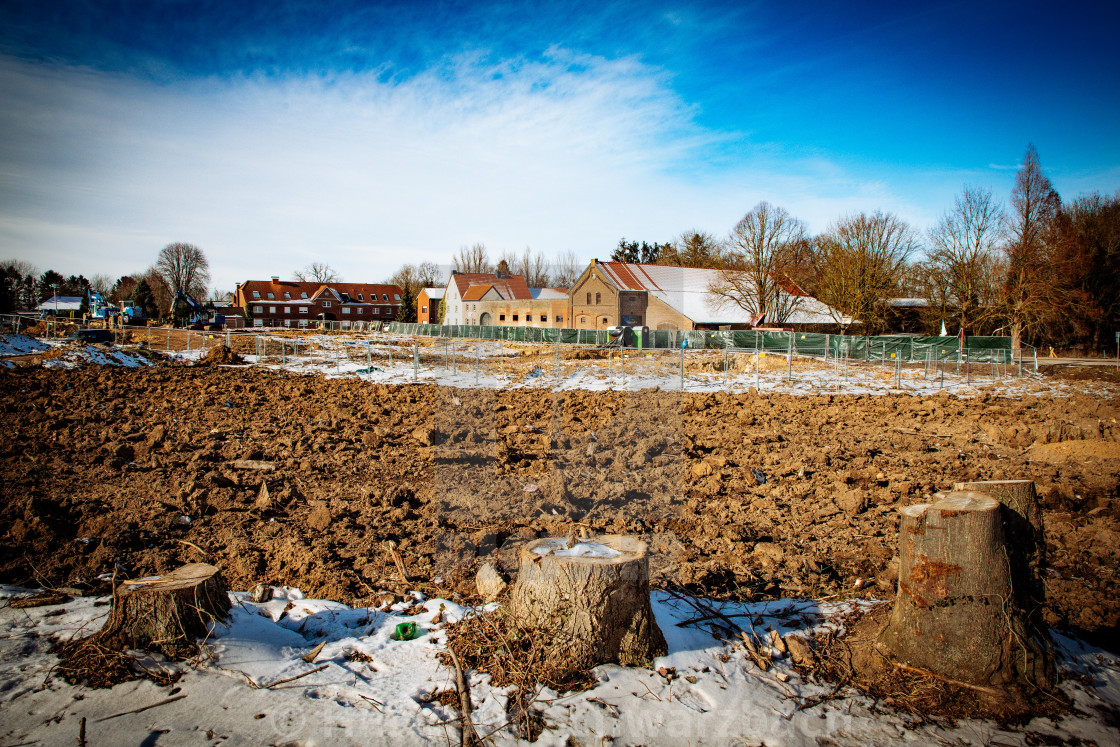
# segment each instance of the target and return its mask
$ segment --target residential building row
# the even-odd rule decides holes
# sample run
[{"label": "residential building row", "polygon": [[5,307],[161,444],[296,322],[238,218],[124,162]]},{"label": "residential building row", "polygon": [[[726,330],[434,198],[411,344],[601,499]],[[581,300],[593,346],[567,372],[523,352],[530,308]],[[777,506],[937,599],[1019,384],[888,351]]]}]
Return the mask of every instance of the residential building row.
[{"label": "residential building row", "polygon": [[251,280],[237,284],[234,304],[244,309],[250,327],[268,327],[308,328],[322,322],[340,322],[344,328],[396,320],[400,313],[402,290],[398,285],[360,283],[283,281],[276,275],[269,280]]}]

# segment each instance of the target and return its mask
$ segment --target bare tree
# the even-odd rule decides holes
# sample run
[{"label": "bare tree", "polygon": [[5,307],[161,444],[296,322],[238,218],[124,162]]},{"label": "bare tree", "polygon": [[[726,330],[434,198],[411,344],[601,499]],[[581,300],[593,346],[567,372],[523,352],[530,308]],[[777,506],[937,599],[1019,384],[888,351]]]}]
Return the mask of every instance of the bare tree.
[{"label": "bare tree", "polygon": [[708,268],[719,268],[725,265],[725,246],[710,233],[693,229],[683,233],[663,248],[657,260],[657,264],[685,267]]},{"label": "bare tree", "polygon": [[130,275],[124,275],[117,279],[114,284],[108,297],[115,303],[119,303],[131,299],[133,293],[138,283],[138,278]]},{"label": "bare tree", "polygon": [[204,297],[210,280],[208,260],[202,250],[195,245],[184,243],[171,243],[160,250],[155,267],[174,294],[179,288],[194,298]]},{"label": "bare tree", "polygon": [[114,280],[107,275],[99,273],[93,275],[89,282],[90,288],[94,290],[107,300],[110,296],[114,286]]},{"label": "bare tree", "polygon": [[552,266],[550,273],[551,282],[558,288],[571,288],[582,273],[583,265],[576,254],[572,250],[567,250],[558,255]]},{"label": "bare tree", "polygon": [[884,329],[888,315],[888,299],[896,293],[907,266],[907,259],[917,246],[917,237],[907,223],[895,216],[877,211],[873,214],[859,213],[840,219],[818,238],[812,257],[813,283],[811,287],[818,299],[831,306],[833,318],[844,332],[852,323],[861,323],[870,333]]},{"label": "bare tree", "polygon": [[1007,242],[1004,246],[1006,269],[1001,297],[1002,312],[1012,337],[1012,348],[1020,348],[1023,335],[1033,335],[1041,328],[1046,319],[1063,300],[1060,286],[1052,281],[1050,254],[1061,206],[1060,198],[1047,177],[1043,174],[1035,147],[1029,144],[1011,195],[1011,210],[1006,220]]},{"label": "bare tree", "polygon": [[996,254],[1002,234],[1003,210],[993,198],[990,190],[965,185],[952,210],[946,213],[929,232],[930,247],[925,265],[931,285],[931,304],[956,318],[959,329],[967,330],[995,312],[994,304],[997,282],[994,274]]},{"label": "bare tree", "polygon": [[325,263],[321,262],[315,261],[302,270],[298,270],[293,273],[296,280],[300,282],[312,282],[322,284],[336,282],[340,282],[342,279],[338,272]]},{"label": "bare tree", "polygon": [[425,261],[417,265],[416,272],[417,277],[420,287],[424,288],[445,286],[447,282],[447,274],[441,267],[434,263],[429,261]]},{"label": "bare tree", "polygon": [[467,273],[488,273],[493,272],[493,265],[490,263],[487,250],[484,244],[476,243],[468,247],[464,245],[453,258],[453,269],[458,272]]},{"label": "bare tree", "polygon": [[709,287],[709,292],[725,305],[735,304],[754,316],[765,315],[767,322],[781,324],[796,310],[802,296],[787,292],[790,270],[807,251],[808,242],[805,224],[781,208],[762,201],[739,221],[729,235],[719,274]]},{"label": "bare tree", "polygon": [[532,288],[540,288],[549,287],[550,280],[548,264],[542,255],[532,251],[528,246],[513,266],[516,274],[523,276],[528,286]]},{"label": "bare tree", "polygon": [[151,293],[154,305],[163,314],[169,313],[171,303],[174,297],[175,293],[156,266],[148,268],[138,280],[146,281]]}]

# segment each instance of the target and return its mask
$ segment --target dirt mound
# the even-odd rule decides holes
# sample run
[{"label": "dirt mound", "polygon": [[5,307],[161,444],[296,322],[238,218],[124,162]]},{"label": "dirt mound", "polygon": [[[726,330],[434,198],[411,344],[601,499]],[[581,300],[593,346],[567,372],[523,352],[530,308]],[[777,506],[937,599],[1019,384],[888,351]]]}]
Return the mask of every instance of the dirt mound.
[{"label": "dirt mound", "polygon": [[[0,583],[79,586],[123,564],[133,576],[160,573],[188,561],[218,564],[233,590],[265,581],[297,586],[310,596],[359,603],[410,588],[472,596],[479,559],[493,560],[505,573],[515,572],[519,546],[543,534],[565,536],[575,521],[595,532],[640,534],[650,545],[653,583],[673,582],[701,593],[748,599],[839,594],[891,597],[895,586],[898,509],[963,480],[1034,479],[1045,510],[1048,568],[1046,622],[1107,635],[1120,623],[1120,579],[1104,570],[1120,562],[1120,484],[1114,460],[1080,459],[1078,453],[1117,447],[1120,401],[1083,396],[1010,399],[855,395],[779,396],[604,391],[470,390],[423,386],[383,386],[354,380],[295,376],[253,368],[160,366],[137,369],[98,367],[54,371],[28,367],[0,373],[0,467],[8,498],[0,507]],[[1037,460],[1034,443],[1078,444],[1060,466]],[[410,582],[405,583],[386,545],[394,541]]]},{"label": "dirt mound", "polygon": [[210,349],[202,359],[198,363],[198,365],[238,365],[246,363],[243,358],[229,347],[225,345],[220,345]]}]

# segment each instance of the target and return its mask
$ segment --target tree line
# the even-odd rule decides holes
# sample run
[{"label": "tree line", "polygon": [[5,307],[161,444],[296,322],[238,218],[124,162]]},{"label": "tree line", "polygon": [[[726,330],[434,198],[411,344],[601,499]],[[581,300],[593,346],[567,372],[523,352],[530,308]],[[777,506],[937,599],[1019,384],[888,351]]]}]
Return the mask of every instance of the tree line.
[{"label": "tree line", "polygon": [[920,299],[911,331],[975,335],[1007,334],[1015,346],[1053,344],[1107,353],[1120,326],[1120,192],[1110,196],[1092,192],[1064,204],[1042,169],[1036,149],[1029,145],[1006,206],[988,189],[967,185],[933,227],[922,234],[893,214],[878,211],[854,213],[837,219],[819,236],[810,236],[805,223],[778,206],[760,202],[721,239],[700,231],[689,231],[665,244],[620,240],[612,260],[721,270],[708,290],[724,304],[735,305],[778,326],[796,312],[800,297],[789,291],[796,286],[833,308],[833,320],[840,331],[874,334],[900,330],[899,299]]},{"label": "tree line", "polygon": [[[130,303],[144,310],[149,319],[172,315],[171,305],[179,288],[194,299],[207,299],[210,278],[208,258],[201,249],[192,244],[178,242],[167,245],[160,250],[153,265],[139,273],[123,275],[115,279],[101,273],[88,279],[81,275],[65,277],[51,268],[40,274],[30,263],[20,260],[10,260],[0,264],[0,313],[28,311],[56,296],[82,298],[81,313],[89,312],[89,293],[92,289],[111,305]],[[227,300],[230,295],[215,291],[209,300]]]}]

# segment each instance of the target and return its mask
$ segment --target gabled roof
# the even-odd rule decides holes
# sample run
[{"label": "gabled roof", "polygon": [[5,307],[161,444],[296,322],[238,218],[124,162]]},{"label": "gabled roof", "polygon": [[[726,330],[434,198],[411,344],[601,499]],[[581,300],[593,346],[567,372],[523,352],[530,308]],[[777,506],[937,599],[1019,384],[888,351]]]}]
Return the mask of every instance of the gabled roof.
[{"label": "gabled roof", "polygon": [[[394,304],[399,303],[398,297],[402,292],[400,287],[392,284],[347,283],[337,282],[326,283],[293,281],[250,280],[241,285],[241,290],[249,301],[282,301],[286,303],[299,303],[302,293],[307,293],[308,298],[303,301],[315,300],[325,293],[332,299],[343,303],[343,296],[349,297],[349,303],[361,303]],[[253,292],[259,293],[259,298],[253,298]],[[389,300],[385,301],[382,295],[388,295]],[[268,293],[273,293],[273,298],[268,298]],[[289,294],[290,298],[284,298],[285,293]],[[362,299],[357,299],[360,294]]]},{"label": "gabled roof", "polygon": [[462,296],[462,301],[472,301],[481,300],[494,286],[487,284],[470,285],[467,290]]},{"label": "gabled roof", "polygon": [[424,288],[423,291],[429,299],[442,299],[445,294],[445,288]]},{"label": "gabled roof", "polygon": [[[713,269],[614,262],[599,262],[599,266],[608,280],[620,290],[646,291],[698,324],[751,324],[754,320],[749,312],[733,304],[723,303],[709,292],[709,288],[719,277],[721,271]],[[835,324],[830,307],[808,294],[795,283],[787,279],[778,283],[785,294],[798,298],[796,306],[784,323],[795,324]]]},{"label": "gabled roof", "polygon": [[509,276],[486,273],[455,273],[449,281],[449,285],[453,282],[457,286],[459,297],[463,298],[468,288],[473,285],[492,285],[502,298],[506,300],[526,300],[532,297],[523,276]]}]

